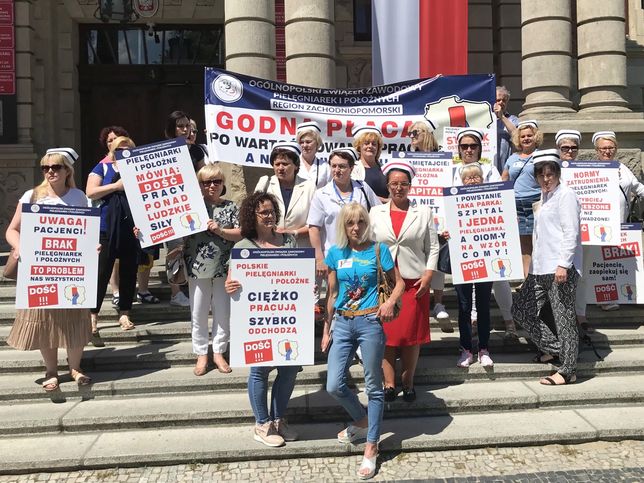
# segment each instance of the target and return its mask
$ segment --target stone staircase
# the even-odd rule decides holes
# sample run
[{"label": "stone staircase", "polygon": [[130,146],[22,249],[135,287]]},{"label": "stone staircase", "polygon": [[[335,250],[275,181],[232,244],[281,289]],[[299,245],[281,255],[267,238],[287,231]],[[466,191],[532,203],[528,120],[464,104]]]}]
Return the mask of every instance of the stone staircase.
[{"label": "stone staircase", "polygon": [[[191,349],[189,311],[169,305],[169,289],[159,279],[160,267],[155,267],[150,288],[163,302],[158,305],[135,305],[131,317],[137,326],[134,331],[121,332],[108,296],[101,312],[100,327],[105,347],[87,347],[82,365],[94,384],[80,388],[70,379],[61,378],[60,391],[45,394],[40,385],[45,371],[38,351],[18,352],[5,345],[14,314],[15,285],[0,279],[0,473],[33,472],[49,470],[132,466],[356,454],[363,448],[336,443],[335,435],[347,422],[346,414],[325,391],[326,363],[324,354],[316,353],[316,364],[301,371],[289,408],[289,419],[301,436],[301,440],[273,450],[253,441],[251,434],[253,419],[246,393],[247,370],[237,369],[227,375],[212,371],[200,378],[191,374],[195,359]],[[543,387],[537,379],[552,372],[551,366],[532,363],[533,349],[523,336],[516,343],[505,343],[502,331],[493,331],[489,348],[496,364],[492,371],[475,364],[467,370],[455,367],[459,333],[441,333],[435,320],[431,321],[432,343],[423,348],[416,375],[417,400],[410,405],[399,399],[386,405],[381,452],[419,451],[439,449],[582,442],[604,439],[644,438],[644,312],[641,306],[623,306],[619,312],[606,313],[589,306],[589,322],[598,329],[591,338],[604,360],[600,361],[586,345],[581,346],[578,384],[562,387]],[[356,363],[349,371],[357,390],[362,388],[362,367]],[[454,291],[447,289],[445,301],[455,319],[456,307]],[[497,308],[492,313],[494,326],[503,325]],[[59,351],[60,363],[64,365],[65,351]]]}]

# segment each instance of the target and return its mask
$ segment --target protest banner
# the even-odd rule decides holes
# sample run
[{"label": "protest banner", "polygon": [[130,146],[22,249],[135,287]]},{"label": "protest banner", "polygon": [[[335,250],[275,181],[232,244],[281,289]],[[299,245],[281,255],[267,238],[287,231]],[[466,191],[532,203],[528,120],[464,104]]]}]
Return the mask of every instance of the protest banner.
[{"label": "protest banner", "polygon": [[312,248],[284,249],[232,249],[230,265],[231,279],[240,281],[242,289],[231,297],[231,332],[230,347],[231,367],[263,366],[312,365],[314,361],[314,308],[315,254]]},{"label": "protest banner", "polygon": [[116,152],[117,165],[121,175],[135,225],[140,231],[140,241],[143,248],[207,230],[208,215],[184,137],[174,139],[123,150]]},{"label": "protest banner", "polygon": [[[497,146],[496,131],[494,131],[494,136],[492,136],[492,130],[489,129],[477,128],[483,134],[481,159],[478,161],[482,164],[490,164],[494,162],[495,157],[497,150]],[[442,150],[452,153],[454,159],[460,161],[458,149],[457,134],[464,128],[460,127],[453,127],[445,126],[443,129],[443,138]]]},{"label": "protest banner", "polygon": [[513,184],[509,181],[448,188],[444,192],[445,209],[451,216],[446,217],[446,227],[450,234],[449,245],[453,283],[458,284],[505,280],[524,279]]},{"label": "protest banner", "polygon": [[581,206],[580,225],[582,245],[613,245],[619,240],[620,232],[620,202],[619,198],[622,194],[619,185],[619,161],[563,161],[562,166],[561,183],[575,191]]},{"label": "protest banner", "polygon": [[269,157],[272,146],[276,141],[294,139],[297,124],[306,121],[314,121],[321,127],[323,143],[318,154],[319,159],[326,159],[333,149],[351,145],[353,128],[358,125],[374,125],[382,131],[384,146],[380,159],[384,165],[396,151],[408,151],[410,146],[408,130],[413,123],[421,120],[428,123],[441,144],[443,126],[476,127],[490,129],[492,139],[496,139],[496,117],[491,110],[495,99],[495,75],[439,76],[432,78],[364,88],[340,89],[322,89],[282,83],[247,76],[215,68],[205,68],[205,119],[208,141],[208,148],[211,158],[248,166],[269,166]]},{"label": "protest banner", "polygon": [[416,175],[413,180],[408,196],[412,206],[428,206],[432,209],[435,229],[440,233],[444,230],[445,211],[443,201],[443,188],[452,186],[453,171],[454,167],[451,153],[445,152],[433,152],[399,151],[393,153],[393,159],[404,159],[414,166],[416,170]]},{"label": "protest banner", "polygon": [[97,296],[98,263],[98,252],[100,225],[100,212],[98,208],[77,207],[61,205],[23,204],[21,216],[20,257],[16,287],[16,308],[48,308],[87,309],[95,307]]},{"label": "protest banner", "polygon": [[601,303],[636,304],[644,304],[644,270],[642,252],[642,223],[622,224],[620,234],[620,244],[613,246],[590,246],[585,252],[583,276],[587,278],[585,299],[590,304]]}]

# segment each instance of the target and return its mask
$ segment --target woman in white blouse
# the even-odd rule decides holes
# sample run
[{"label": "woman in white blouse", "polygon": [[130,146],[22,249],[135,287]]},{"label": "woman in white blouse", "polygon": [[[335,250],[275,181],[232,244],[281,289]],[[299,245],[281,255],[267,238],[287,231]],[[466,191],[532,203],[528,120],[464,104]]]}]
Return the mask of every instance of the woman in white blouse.
[{"label": "woman in white blouse", "polygon": [[276,199],[282,215],[277,222],[276,232],[289,234],[295,236],[300,247],[310,247],[309,230],[306,224],[311,201],[315,191],[315,185],[299,175],[301,169],[300,162],[300,146],[294,142],[279,142],[274,145],[269,159],[275,173],[273,176],[264,176],[260,178],[255,188],[255,192],[265,192],[273,195]]},{"label": "woman in white blouse", "polygon": [[[575,294],[582,264],[582,249],[580,231],[580,204],[573,190],[560,184],[561,170],[557,149],[534,152],[534,176],[541,189],[541,206],[535,214],[532,259],[528,276],[513,305],[513,317],[528,333],[540,352],[535,361],[546,363],[559,359],[561,364],[557,372],[540,380],[543,385],[561,385],[575,382],[579,339],[575,313]],[[555,334],[539,316],[546,301],[550,302],[556,326]]]},{"label": "woman in white blouse", "polygon": [[298,125],[296,129],[296,141],[300,146],[301,150],[300,161],[300,170],[298,174],[301,178],[311,181],[316,189],[325,186],[331,179],[331,174],[329,164],[324,159],[320,159],[317,155],[319,149],[322,145],[321,130],[317,123],[313,122],[305,122]]},{"label": "woman in white blouse", "polygon": [[429,319],[429,290],[433,273],[436,268],[439,247],[437,235],[434,227],[432,210],[426,206],[411,206],[408,196],[415,170],[411,164],[402,160],[395,160],[388,163],[383,170],[386,177],[390,196],[390,202],[371,208],[370,217],[375,241],[387,245],[405,283],[405,288],[402,298],[402,308],[399,316],[391,322],[383,325],[386,341],[383,363],[385,401],[389,402],[395,399],[398,392],[395,388],[395,367],[398,351],[402,362],[402,381],[403,399],[407,402],[413,402],[416,398],[414,387],[414,376],[421,345],[430,342]]}]

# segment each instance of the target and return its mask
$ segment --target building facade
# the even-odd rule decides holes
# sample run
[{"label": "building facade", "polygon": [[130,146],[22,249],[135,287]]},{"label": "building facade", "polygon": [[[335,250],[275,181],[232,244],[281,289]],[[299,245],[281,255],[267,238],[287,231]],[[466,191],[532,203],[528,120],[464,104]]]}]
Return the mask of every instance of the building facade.
[{"label": "building facade", "polygon": [[[122,23],[101,21],[98,0],[14,0],[15,50],[15,96],[0,96],[5,137],[0,134],[0,223],[6,228],[19,196],[38,181],[37,163],[48,146],[74,146],[83,158],[75,174],[81,188],[92,166],[106,153],[96,139],[102,125],[125,125],[138,145],[162,139],[165,116],[174,109],[184,109],[203,125],[203,67],[210,64],[245,74],[318,87],[355,87],[371,85],[370,0],[157,0],[154,15]],[[618,132],[621,160],[642,178],[644,139],[644,5],[638,0],[469,0],[469,73],[496,73],[498,81],[512,92],[509,112],[539,120],[549,143],[558,128],[577,128],[584,134],[583,148],[590,149],[591,132],[609,129]],[[233,169],[229,176],[246,179],[247,186],[260,174]]]}]

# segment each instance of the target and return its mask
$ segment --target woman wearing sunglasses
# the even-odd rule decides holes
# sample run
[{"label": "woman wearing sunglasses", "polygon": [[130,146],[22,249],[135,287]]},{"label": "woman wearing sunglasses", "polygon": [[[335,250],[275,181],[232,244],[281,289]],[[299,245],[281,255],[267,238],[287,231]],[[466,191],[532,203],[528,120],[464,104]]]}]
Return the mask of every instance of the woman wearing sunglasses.
[{"label": "woman wearing sunglasses", "polygon": [[207,230],[184,238],[184,257],[187,273],[191,307],[192,337],[193,351],[197,356],[197,362],[193,372],[197,377],[207,373],[209,341],[208,313],[212,312],[212,341],[213,361],[220,373],[230,373],[231,369],[224,356],[229,340],[230,299],[225,290],[224,284],[228,271],[228,262],[233,242],[241,240],[238,216],[239,210],[233,202],[222,198],[226,191],[224,175],[218,164],[208,164],[201,168],[197,173],[208,215]]},{"label": "woman wearing sunglasses", "polygon": [[[91,338],[91,330],[88,322],[89,311],[85,309],[17,309],[15,322],[7,339],[8,345],[19,350],[34,350],[39,349],[45,364],[46,372],[42,387],[47,392],[58,390],[58,347],[66,348],[70,376],[80,385],[90,384],[90,378],[79,371],[84,346]],[[6,240],[12,248],[11,256],[19,259],[22,203],[33,203],[45,205],[59,205],[88,207],[89,201],[83,192],[75,187],[73,163],[79,158],[77,154],[72,148],[53,148],[41,159],[40,165],[44,178],[42,183],[33,189],[26,192],[20,199],[13,217],[6,232]]]}]

